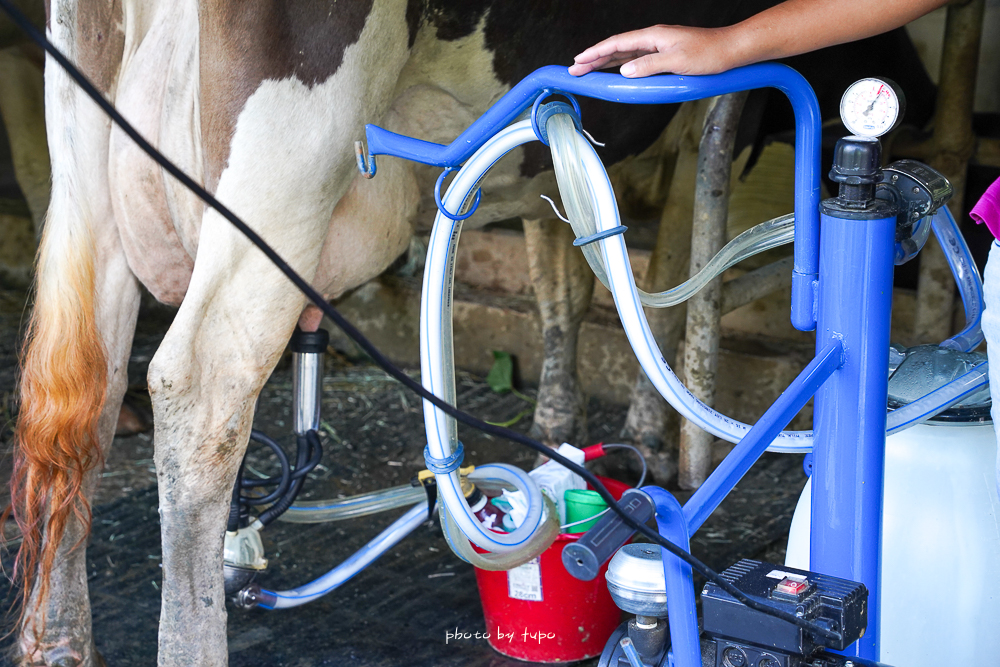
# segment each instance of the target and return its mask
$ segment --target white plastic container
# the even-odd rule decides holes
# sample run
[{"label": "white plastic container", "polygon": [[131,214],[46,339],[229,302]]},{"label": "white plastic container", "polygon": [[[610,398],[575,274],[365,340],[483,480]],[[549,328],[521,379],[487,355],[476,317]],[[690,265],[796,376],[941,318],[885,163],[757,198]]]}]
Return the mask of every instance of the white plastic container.
[{"label": "white plastic container", "polygon": [[[919,425],[888,438],[886,446],[881,577],[882,581],[880,661],[896,667],[927,667],[1000,665],[1000,507],[995,476],[997,448],[992,422],[942,422]],[[806,485],[793,515],[785,565],[809,570],[810,481]]]}]

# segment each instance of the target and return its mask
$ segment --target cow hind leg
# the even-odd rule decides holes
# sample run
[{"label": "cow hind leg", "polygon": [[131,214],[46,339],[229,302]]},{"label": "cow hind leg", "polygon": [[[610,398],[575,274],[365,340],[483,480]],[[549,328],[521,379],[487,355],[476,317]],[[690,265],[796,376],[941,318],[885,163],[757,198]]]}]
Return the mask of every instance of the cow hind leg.
[{"label": "cow hind leg", "polygon": [[[159,638],[159,665],[215,667],[226,666],[228,658],[222,561],[223,539],[230,499],[237,469],[247,447],[256,397],[277,362],[301,310],[301,298],[290,289],[284,290],[282,307],[269,298],[250,298],[248,280],[241,288],[233,287],[228,299],[215,292],[206,296],[189,293],[150,365],[148,380],[155,421],[154,456],[157,474],[163,562],[163,575]],[[249,277],[242,271],[235,272],[236,279]]]},{"label": "cow hind leg", "polygon": [[[157,475],[163,562],[158,664],[162,667],[224,667],[228,660],[223,572],[223,539],[234,480],[248,442],[256,398],[274,368],[304,308],[305,298],[264,256],[218,215],[209,211],[203,221],[199,246],[213,252],[199,252],[186,296],[149,366],[148,383],[155,421],[154,454]],[[266,210],[268,204],[287,212],[293,207],[258,190],[225,196],[244,203],[248,222],[303,276],[315,275],[329,212],[320,198],[313,199],[313,208],[301,207],[298,218],[289,219]],[[231,171],[223,176],[220,191],[232,186],[228,174],[238,174],[241,165],[230,166]],[[298,190],[287,188],[288,197],[295,197]]]},{"label": "cow hind leg", "polygon": [[557,219],[524,220],[525,237],[531,278],[538,305],[543,338],[544,357],[539,383],[538,401],[531,430],[531,435],[551,446],[557,446],[564,442],[580,445],[585,442],[587,435],[584,397],[577,372],[577,346],[580,324],[589,306],[593,292],[593,276],[580,250],[572,246],[574,236],[570,226]]}]

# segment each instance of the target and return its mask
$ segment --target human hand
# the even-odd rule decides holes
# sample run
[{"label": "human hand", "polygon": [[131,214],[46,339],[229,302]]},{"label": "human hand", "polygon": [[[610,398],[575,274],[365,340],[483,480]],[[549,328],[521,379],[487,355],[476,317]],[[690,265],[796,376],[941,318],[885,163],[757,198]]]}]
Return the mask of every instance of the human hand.
[{"label": "human hand", "polygon": [[665,72],[687,75],[719,73],[741,64],[735,55],[736,51],[726,28],[698,28],[678,26],[659,25],[613,36],[589,48],[574,58],[575,62],[569,69],[570,74],[578,76],[597,70],[621,65],[621,75],[631,78],[642,77]]}]

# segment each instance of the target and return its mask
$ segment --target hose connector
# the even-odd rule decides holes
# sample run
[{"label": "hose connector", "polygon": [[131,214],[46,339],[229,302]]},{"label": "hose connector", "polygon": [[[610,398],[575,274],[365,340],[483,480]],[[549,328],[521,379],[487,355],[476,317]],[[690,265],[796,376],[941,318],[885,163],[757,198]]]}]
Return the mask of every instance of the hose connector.
[{"label": "hose connector", "polygon": [[272,592],[264,590],[257,584],[251,584],[238,592],[234,600],[236,606],[242,609],[251,609],[255,607],[260,606],[267,608],[273,608],[278,598]]}]

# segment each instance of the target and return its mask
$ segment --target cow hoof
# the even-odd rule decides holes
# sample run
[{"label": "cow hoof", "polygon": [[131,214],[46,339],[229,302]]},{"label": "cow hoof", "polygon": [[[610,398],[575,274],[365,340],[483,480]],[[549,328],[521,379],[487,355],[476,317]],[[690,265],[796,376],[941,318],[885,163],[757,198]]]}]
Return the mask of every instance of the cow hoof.
[{"label": "cow hoof", "polygon": [[46,667],[81,667],[83,660],[78,652],[66,646],[59,646],[45,652],[42,664]]}]

